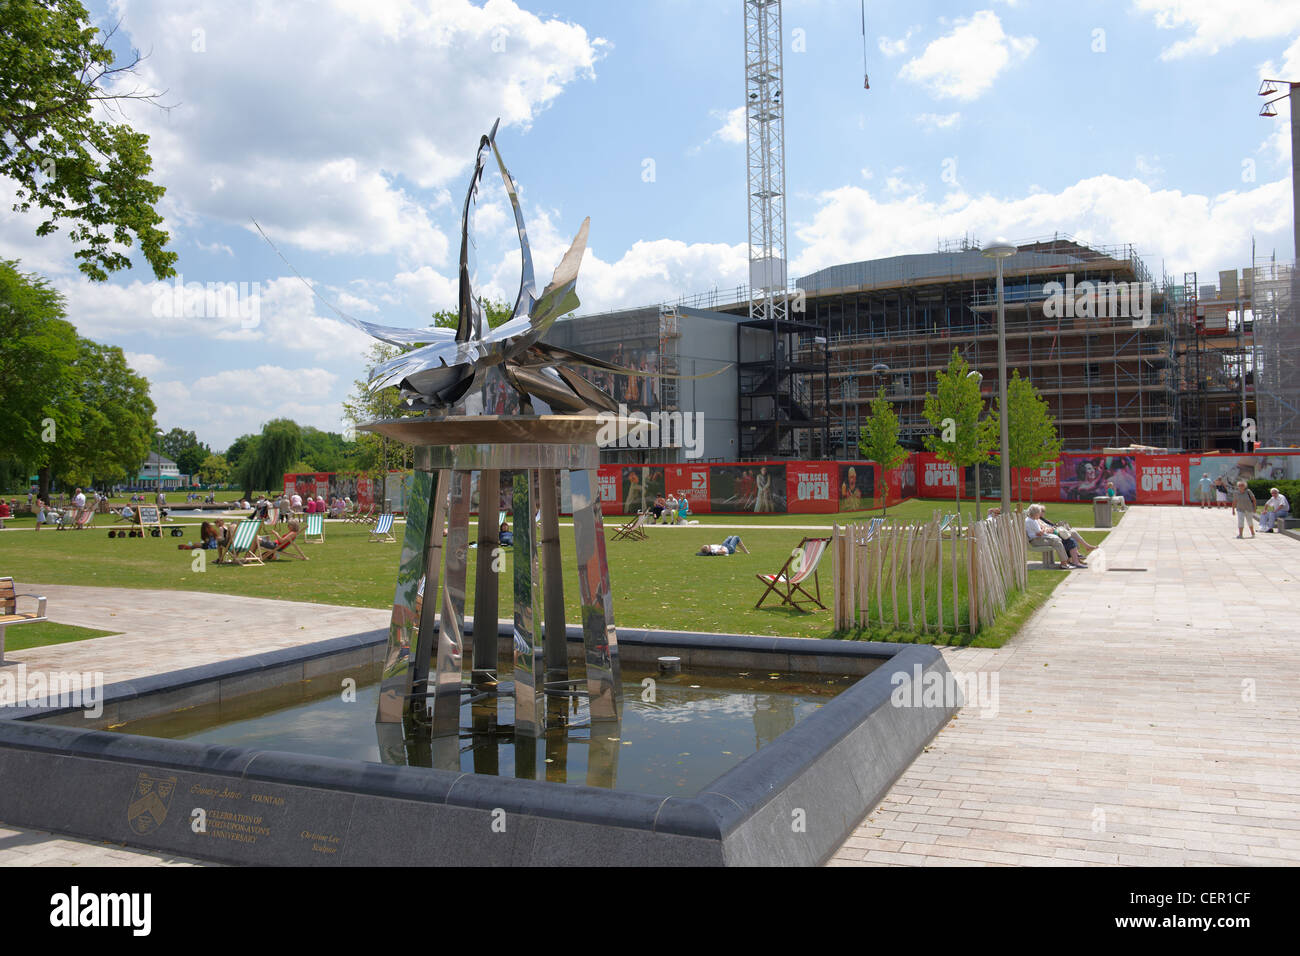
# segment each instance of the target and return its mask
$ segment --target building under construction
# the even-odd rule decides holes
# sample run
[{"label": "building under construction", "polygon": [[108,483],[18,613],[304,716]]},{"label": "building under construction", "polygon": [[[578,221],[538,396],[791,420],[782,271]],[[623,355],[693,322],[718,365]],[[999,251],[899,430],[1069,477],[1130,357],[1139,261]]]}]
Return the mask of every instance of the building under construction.
[{"label": "building under construction", "polygon": [[[699,386],[665,380],[639,392],[659,398],[658,407],[707,412],[709,437],[704,454],[713,459],[852,458],[873,397],[882,387],[899,415],[903,443],[915,448],[933,428],[923,415],[924,400],[956,349],[983,377],[982,389],[992,406],[997,392],[997,266],[968,238],[931,254],[906,255],[828,267],[797,280],[787,293],[787,311],[775,320],[750,318],[747,289],[690,297],[672,305],[583,317],[556,327],[561,335],[603,352],[622,343],[662,361],[664,371],[695,372],[713,361],[736,362],[735,372],[709,382],[701,401],[694,398]],[[1007,366],[1030,380],[1048,404],[1068,452],[1137,445],[1189,450],[1242,449],[1246,418],[1257,422],[1257,440],[1275,446],[1300,444],[1300,334],[1292,307],[1294,271],[1289,265],[1225,271],[1208,283],[1192,272],[1179,283],[1153,278],[1131,245],[1103,246],[1060,236],[1017,244],[1015,254],[1003,261]],[[718,391],[724,383],[733,390],[734,404]],[[648,460],[676,460],[671,450]],[[679,353],[704,363],[678,361]]]}]

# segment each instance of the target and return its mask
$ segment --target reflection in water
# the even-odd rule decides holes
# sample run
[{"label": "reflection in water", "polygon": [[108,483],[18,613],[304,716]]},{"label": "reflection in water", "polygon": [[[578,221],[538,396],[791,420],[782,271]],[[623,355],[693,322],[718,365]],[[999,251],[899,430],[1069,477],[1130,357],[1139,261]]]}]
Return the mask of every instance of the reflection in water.
[{"label": "reflection in water", "polygon": [[[372,719],[379,691],[377,682],[359,687],[354,702],[342,701],[333,683],[325,696],[303,703],[213,705],[122,726],[120,732],[210,743],[516,777],[645,793],[692,795],[824,704],[857,678],[814,675],[695,671],[669,676],[625,666],[623,676],[624,716],[621,725],[591,724],[583,697],[553,698],[566,712],[567,727],[554,728],[519,748],[515,738],[513,699],[462,695],[459,736],[431,737],[413,723],[375,724]],[[653,695],[646,694],[641,681],[651,675],[655,680]]]}]

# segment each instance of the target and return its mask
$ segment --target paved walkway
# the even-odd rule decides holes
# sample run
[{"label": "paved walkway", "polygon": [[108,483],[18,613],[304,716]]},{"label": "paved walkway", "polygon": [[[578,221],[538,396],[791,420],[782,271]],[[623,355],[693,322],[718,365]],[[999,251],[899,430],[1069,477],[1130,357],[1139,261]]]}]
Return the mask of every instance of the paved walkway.
[{"label": "paved walkway", "polygon": [[[37,593],[48,597],[48,616],[55,622],[117,632],[113,636],[9,652],[5,659],[25,664],[28,671],[103,671],[105,684],[387,627],[391,611],[171,590],[137,590],[61,585],[30,585],[20,580],[16,589],[21,593]],[[9,633],[21,636],[20,627]]]},{"label": "paved walkway", "polygon": [[[1001,649],[945,649],[950,668],[997,674],[996,715],[985,717],[971,704],[934,741],[832,859],[832,865],[941,864],[1010,865],[1255,865],[1300,863],[1300,644],[1293,625],[1300,561],[1300,544],[1279,534],[1238,541],[1229,512],[1136,507],[1105,542],[1110,572],[1048,572],[1069,576],[1013,643]],[[113,680],[384,626],[388,612],[165,591],[137,592],[45,586],[54,620],[124,631],[122,636],[17,653],[28,665],[75,669],[82,653],[113,661],[103,668]],[[174,865],[193,861],[0,825],[0,865]],[[176,620],[148,608],[155,602],[182,615],[186,633],[177,634]],[[256,637],[233,625],[250,618],[259,621]]]},{"label": "paved walkway", "polygon": [[1157,865],[1256,865],[1300,863],[1300,644],[1296,623],[1300,544],[1277,533],[1236,540],[1234,517],[1225,510],[1134,508],[1104,544],[1111,568],[1146,568],[1142,571],[1074,572],[1012,643],[1000,650],[954,649],[944,653],[954,671],[990,670],[999,677],[997,716],[983,717],[970,705],[935,740],[833,858],[836,865],[868,864]]}]

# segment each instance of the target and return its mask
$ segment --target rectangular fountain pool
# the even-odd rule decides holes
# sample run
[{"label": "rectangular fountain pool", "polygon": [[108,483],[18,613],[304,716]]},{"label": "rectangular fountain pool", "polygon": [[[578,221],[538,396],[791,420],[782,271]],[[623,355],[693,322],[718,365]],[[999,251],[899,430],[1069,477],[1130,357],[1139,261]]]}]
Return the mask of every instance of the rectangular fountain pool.
[{"label": "rectangular fountain pool", "polygon": [[[743,670],[697,669],[671,675],[632,666],[623,670],[624,715],[620,725],[573,725],[548,731],[531,754],[516,755],[516,739],[509,731],[474,719],[477,708],[466,701],[461,707],[461,735],[454,748],[455,765],[439,768],[661,795],[696,795],[722,774],[781,735],[859,678],[851,675],[826,675]],[[313,700],[285,705],[258,695],[225,704],[211,703],[176,713],[113,726],[116,732],[202,744],[271,750],[379,763],[382,755],[373,720],[380,686],[372,675],[348,694],[335,687],[321,687]],[[406,765],[439,766],[433,750],[409,748]],[[511,701],[504,699],[500,719],[505,727],[511,720]]]}]

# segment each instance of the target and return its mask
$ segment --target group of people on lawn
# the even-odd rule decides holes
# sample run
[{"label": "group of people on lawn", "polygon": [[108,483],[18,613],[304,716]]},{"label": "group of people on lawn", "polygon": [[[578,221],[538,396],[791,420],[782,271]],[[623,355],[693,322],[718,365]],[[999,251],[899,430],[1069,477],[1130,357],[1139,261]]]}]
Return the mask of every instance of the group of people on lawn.
[{"label": "group of people on lawn", "polygon": [[[202,521],[200,528],[200,543],[196,545],[180,545],[181,549],[217,550],[219,561],[234,542],[234,529],[221,518],[213,521]],[[273,560],[291,544],[295,541],[301,530],[300,524],[295,520],[288,520],[287,529],[283,534],[273,532],[269,535],[258,535],[257,545],[262,560]]]},{"label": "group of people on lawn", "polygon": [[279,523],[290,521],[294,515],[318,513],[336,518],[345,516],[351,509],[352,505],[350,498],[336,495],[328,505],[322,495],[304,497],[296,492],[292,495],[284,494],[274,501],[260,495],[252,505],[246,500],[241,500],[240,507],[245,510],[252,509],[256,517],[264,521],[275,521]]}]

